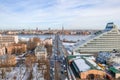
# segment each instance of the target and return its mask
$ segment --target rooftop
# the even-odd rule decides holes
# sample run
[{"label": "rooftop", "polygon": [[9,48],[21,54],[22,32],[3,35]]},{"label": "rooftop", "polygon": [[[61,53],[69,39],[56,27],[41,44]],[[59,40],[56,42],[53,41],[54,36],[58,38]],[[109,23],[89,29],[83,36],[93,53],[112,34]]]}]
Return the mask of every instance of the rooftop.
[{"label": "rooftop", "polygon": [[42,52],[46,51],[45,47],[43,46],[37,46],[35,49],[36,52],[41,52],[44,51]]},{"label": "rooftop", "polygon": [[110,67],[109,70],[115,73],[120,73],[120,71],[114,68],[115,67]]},{"label": "rooftop", "polygon": [[95,69],[100,70],[101,68],[93,61],[95,60],[93,56],[87,56],[89,55],[84,56],[80,55],[82,56],[78,55],[80,56],[76,55],[77,56],[73,55],[75,56],[69,56],[67,57],[68,61],[71,60],[73,61],[75,66],[74,67],[80,71],[86,71],[91,69]]},{"label": "rooftop", "polygon": [[78,59],[74,60],[74,61],[80,72],[86,71],[90,69],[90,66],[87,64],[86,63],[84,59]]}]

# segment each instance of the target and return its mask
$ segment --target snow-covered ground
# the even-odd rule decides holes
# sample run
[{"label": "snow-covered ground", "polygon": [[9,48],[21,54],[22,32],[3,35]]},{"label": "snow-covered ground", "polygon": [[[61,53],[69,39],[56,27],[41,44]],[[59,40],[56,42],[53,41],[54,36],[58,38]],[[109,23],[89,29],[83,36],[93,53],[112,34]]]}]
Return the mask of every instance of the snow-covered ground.
[{"label": "snow-covered ground", "polygon": [[14,80],[12,79],[18,80],[22,80],[26,71],[26,67],[23,65],[19,66],[21,67],[15,67],[11,72],[7,74],[5,80]]},{"label": "snow-covered ground", "polygon": [[39,65],[37,63],[33,65],[33,73],[32,71],[33,76],[33,80],[44,80],[44,76],[42,75],[42,71],[39,71],[37,66]]},{"label": "snow-covered ground", "polygon": [[67,50],[68,53],[71,54],[72,54],[72,50],[75,43],[70,43],[64,42],[62,43]]},{"label": "snow-covered ground", "polygon": [[[31,70],[29,69],[31,68],[26,68],[26,66],[25,65],[21,65],[18,67],[14,67],[12,71],[10,72],[5,72],[5,77],[6,78],[2,79],[2,77],[0,77],[0,80],[26,80],[30,77],[30,73],[32,72],[32,76],[33,74],[32,79],[33,80],[44,80],[44,76],[42,75],[42,71],[38,70],[38,64],[36,63],[34,64],[33,65],[33,66]],[[28,70],[27,71],[27,69],[28,69]],[[1,73],[2,73],[2,72],[1,71]]]}]

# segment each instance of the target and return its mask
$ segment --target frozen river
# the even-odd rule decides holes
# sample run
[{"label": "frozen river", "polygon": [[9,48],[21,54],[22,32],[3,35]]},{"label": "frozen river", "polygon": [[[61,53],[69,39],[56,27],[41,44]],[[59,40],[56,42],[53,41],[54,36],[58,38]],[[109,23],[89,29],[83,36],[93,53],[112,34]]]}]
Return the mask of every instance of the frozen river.
[{"label": "frozen river", "polygon": [[[89,35],[83,36],[85,35],[60,35],[60,37],[62,40],[65,39],[70,41],[74,41],[83,40],[87,38],[88,36]],[[19,35],[19,39],[23,38],[28,39],[34,37],[38,37],[43,40],[47,38],[51,38],[49,37],[54,38],[55,35]]]}]

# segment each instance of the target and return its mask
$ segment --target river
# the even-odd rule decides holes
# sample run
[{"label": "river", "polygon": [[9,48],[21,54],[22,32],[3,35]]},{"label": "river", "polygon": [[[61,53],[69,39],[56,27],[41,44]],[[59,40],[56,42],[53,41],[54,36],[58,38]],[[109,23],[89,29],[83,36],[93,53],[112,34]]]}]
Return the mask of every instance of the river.
[{"label": "river", "polygon": [[[90,36],[91,35],[87,36],[89,35],[60,35],[61,40],[65,39],[71,41],[73,41],[84,40]],[[22,38],[27,39],[34,37],[38,37],[43,40],[47,38],[53,38],[53,40],[55,35],[18,35],[19,39],[24,39]]]}]

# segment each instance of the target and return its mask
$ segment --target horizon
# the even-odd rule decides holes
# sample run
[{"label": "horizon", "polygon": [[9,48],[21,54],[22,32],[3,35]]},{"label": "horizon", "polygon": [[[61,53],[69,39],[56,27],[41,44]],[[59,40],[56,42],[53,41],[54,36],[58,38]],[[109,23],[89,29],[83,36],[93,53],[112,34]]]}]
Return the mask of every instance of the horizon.
[{"label": "horizon", "polygon": [[55,29],[61,29],[63,25],[64,29],[94,29],[92,30],[100,29],[104,29],[107,23],[109,22],[113,22],[120,28],[120,6],[120,1],[118,0],[100,0],[102,1],[94,0],[85,0],[87,1],[81,0],[70,0],[72,1],[66,0],[28,0],[30,1],[24,0],[11,0],[13,1],[7,0],[0,0],[0,22],[0,30],[12,29],[36,29],[36,28],[44,30],[44,29],[47,30],[48,28]]}]

